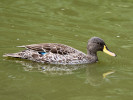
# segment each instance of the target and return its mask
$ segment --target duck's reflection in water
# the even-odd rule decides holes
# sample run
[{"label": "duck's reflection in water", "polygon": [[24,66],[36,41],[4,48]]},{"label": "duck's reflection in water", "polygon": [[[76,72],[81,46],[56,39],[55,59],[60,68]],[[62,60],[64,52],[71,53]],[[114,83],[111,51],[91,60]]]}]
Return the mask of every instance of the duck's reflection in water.
[{"label": "duck's reflection in water", "polygon": [[17,60],[16,63],[20,63],[25,67],[23,67],[25,71],[36,72],[40,72],[51,75],[57,75],[72,74],[73,72],[73,71],[83,68],[87,67],[87,65],[58,65],[44,64],[34,62],[26,61],[21,61]]},{"label": "duck's reflection in water", "polygon": [[23,67],[25,71],[34,72],[39,72],[43,73],[47,75],[62,75],[71,74],[75,74],[77,78],[84,78],[85,85],[86,84],[90,84],[92,86],[97,86],[102,85],[106,80],[106,82],[108,81],[109,83],[109,80],[107,76],[115,72],[113,71],[107,71],[100,69],[98,64],[91,64],[75,65],[59,65],[43,64],[30,61],[20,60],[15,60],[16,63],[19,63],[23,65],[25,67]]},{"label": "duck's reflection in water", "polygon": [[110,75],[114,73],[116,71],[112,70],[106,71],[104,69],[98,70],[101,68],[97,68],[100,66],[94,65],[90,65],[90,66],[86,68],[86,77],[87,75],[85,83],[88,84],[89,84],[93,86],[99,86],[105,83],[110,83],[111,82],[110,77],[107,76]]}]

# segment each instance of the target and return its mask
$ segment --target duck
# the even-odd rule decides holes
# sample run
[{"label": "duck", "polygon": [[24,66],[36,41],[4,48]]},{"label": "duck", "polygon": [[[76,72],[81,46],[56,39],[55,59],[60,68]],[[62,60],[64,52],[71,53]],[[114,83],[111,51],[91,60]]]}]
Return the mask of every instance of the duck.
[{"label": "duck", "polygon": [[87,49],[87,54],[70,46],[64,44],[54,43],[45,43],[35,44],[19,46],[17,47],[21,47],[25,48],[25,50],[15,53],[11,53],[5,54],[2,56],[7,57],[20,58],[30,60],[36,62],[47,64],[60,64],[65,65],[82,64],[87,64],[94,63],[98,61],[97,53],[98,51],[102,51],[111,56],[117,57],[116,56],[116,54],[110,51],[107,47],[103,39],[102,39],[98,37],[93,37],[88,40]]}]

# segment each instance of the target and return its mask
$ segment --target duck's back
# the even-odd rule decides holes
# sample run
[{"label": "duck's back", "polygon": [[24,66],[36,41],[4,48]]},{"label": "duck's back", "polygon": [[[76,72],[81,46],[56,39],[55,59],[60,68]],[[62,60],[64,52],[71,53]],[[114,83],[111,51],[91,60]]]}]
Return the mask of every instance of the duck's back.
[{"label": "duck's back", "polygon": [[18,46],[20,47],[24,47],[27,49],[21,52],[11,54],[7,54],[4,56],[16,57],[20,58],[27,59],[38,62],[46,63],[55,64],[78,64],[89,63],[88,60],[88,58],[86,54],[76,49],[69,46],[63,44],[51,43],[44,43],[40,44],[35,44],[23,46]]}]

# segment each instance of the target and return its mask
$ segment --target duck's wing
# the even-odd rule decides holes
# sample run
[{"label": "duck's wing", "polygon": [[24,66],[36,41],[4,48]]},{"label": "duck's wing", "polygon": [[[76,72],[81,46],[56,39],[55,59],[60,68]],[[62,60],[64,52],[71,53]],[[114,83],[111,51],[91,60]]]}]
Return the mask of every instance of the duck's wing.
[{"label": "duck's wing", "polygon": [[35,44],[23,46],[17,46],[20,47],[25,47],[27,49],[36,50],[34,51],[43,52],[49,52],[53,53],[62,54],[64,55],[69,53],[73,53],[77,52],[77,50],[69,46],[63,44],[51,43],[43,43],[41,44]]}]

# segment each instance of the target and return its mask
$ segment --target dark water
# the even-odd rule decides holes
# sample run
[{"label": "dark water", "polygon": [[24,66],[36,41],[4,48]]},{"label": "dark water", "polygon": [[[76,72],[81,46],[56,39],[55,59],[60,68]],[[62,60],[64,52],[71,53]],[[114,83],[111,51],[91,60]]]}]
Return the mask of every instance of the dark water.
[{"label": "dark water", "polygon": [[[132,51],[133,51],[133,0],[0,0],[0,56],[1,54],[0,63],[0,100],[131,100],[133,97],[133,64],[132,59],[133,55]],[[101,52],[98,52],[99,62],[94,64],[81,65],[69,66],[45,65],[40,64],[29,61],[13,59],[7,59],[2,57],[3,53],[8,53],[17,52],[23,49],[19,48],[15,46],[39,43],[55,42],[69,45],[78,49],[86,53],[86,47],[88,39],[94,36],[97,36],[104,39],[110,50],[117,54],[116,58],[109,56]]]}]

